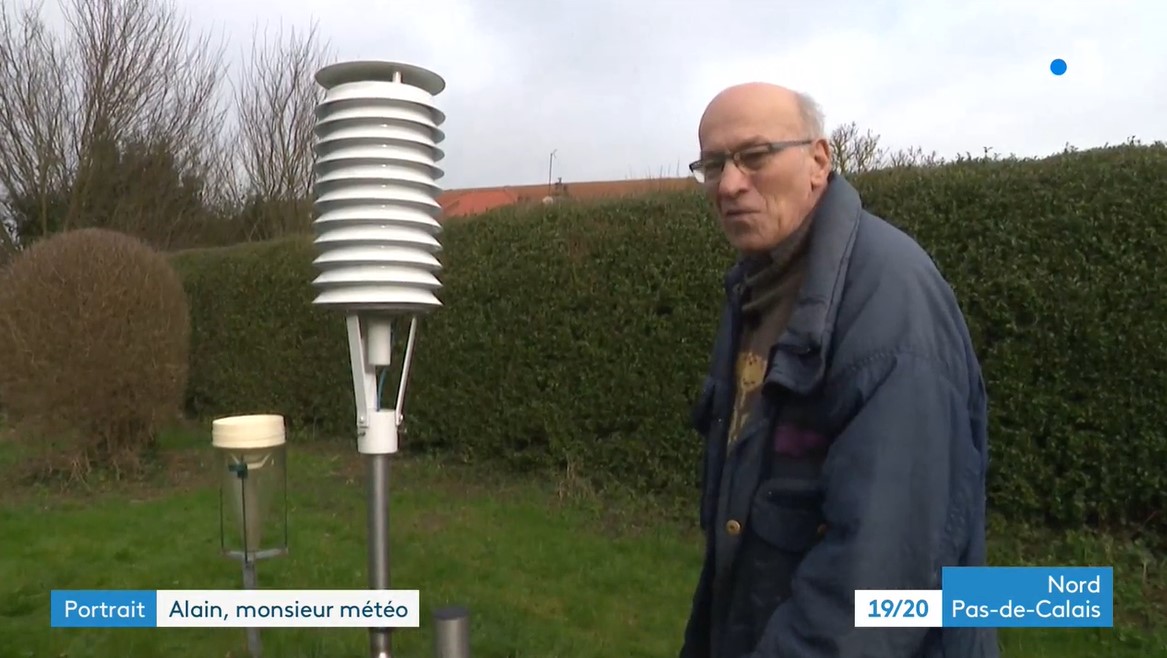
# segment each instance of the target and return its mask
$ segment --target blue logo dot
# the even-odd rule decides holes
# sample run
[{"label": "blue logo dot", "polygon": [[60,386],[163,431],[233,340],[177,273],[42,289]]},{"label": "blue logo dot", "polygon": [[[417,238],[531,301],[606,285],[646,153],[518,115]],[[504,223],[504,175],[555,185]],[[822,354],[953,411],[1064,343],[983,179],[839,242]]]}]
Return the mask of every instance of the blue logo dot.
[{"label": "blue logo dot", "polygon": [[1065,74],[1068,68],[1066,62],[1062,59],[1058,58],[1053,60],[1050,64],[1050,69],[1053,74],[1059,76]]}]

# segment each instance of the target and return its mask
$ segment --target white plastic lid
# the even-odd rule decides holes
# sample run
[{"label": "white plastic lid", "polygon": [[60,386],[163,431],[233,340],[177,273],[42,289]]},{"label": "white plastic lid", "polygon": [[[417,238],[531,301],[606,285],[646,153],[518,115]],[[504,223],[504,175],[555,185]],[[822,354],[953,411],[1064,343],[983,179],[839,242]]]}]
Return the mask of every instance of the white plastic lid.
[{"label": "white plastic lid", "polygon": [[212,442],[214,447],[229,450],[243,450],[269,448],[283,445],[286,440],[284,418],[280,415],[246,415],[215,419],[212,424]]}]

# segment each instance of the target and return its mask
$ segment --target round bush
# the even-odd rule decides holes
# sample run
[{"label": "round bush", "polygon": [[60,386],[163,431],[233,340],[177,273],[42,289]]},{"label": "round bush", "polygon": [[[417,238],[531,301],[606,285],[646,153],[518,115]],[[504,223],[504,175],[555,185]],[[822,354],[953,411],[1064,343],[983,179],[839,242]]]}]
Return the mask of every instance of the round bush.
[{"label": "round bush", "polygon": [[[0,271],[0,396],[11,419],[22,429],[16,434],[51,450],[55,467],[64,459],[74,475],[82,475],[94,466],[112,467],[117,473],[138,465],[155,441],[160,425],[173,421],[181,408],[187,378],[189,351],[189,311],[182,284],[166,257],[132,237],[108,230],[86,229],[62,233],[34,244]],[[51,436],[54,446],[44,443]]]}]

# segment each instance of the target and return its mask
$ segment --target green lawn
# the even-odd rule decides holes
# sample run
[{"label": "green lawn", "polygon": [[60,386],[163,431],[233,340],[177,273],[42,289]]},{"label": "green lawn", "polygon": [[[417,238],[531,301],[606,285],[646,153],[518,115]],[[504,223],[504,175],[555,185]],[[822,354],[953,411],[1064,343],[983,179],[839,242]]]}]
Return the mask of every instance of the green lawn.
[{"label": "green lawn", "polygon": [[[475,658],[675,657],[701,554],[696,532],[648,503],[575,494],[556,483],[516,482],[483,469],[447,468],[434,462],[402,459],[394,469],[392,529],[394,588],[422,590],[423,627],[395,632],[395,655],[403,658],[433,655],[427,627],[431,607],[454,603],[468,604],[473,612],[472,640]],[[17,486],[3,471],[14,461],[11,446],[0,447],[0,542],[0,658],[245,657],[242,629],[51,630],[48,625],[50,589],[226,589],[240,586],[237,564],[218,556],[218,494],[209,476],[209,442],[199,435],[170,436],[168,474],[145,484],[99,486],[86,493],[63,493]],[[1017,630],[1003,633],[1006,658],[1167,657],[1167,593],[1162,560],[1128,542],[1083,536],[1066,537],[1002,526],[993,528],[995,564],[1114,564],[1118,630]],[[268,588],[365,588],[363,475],[354,449],[345,444],[329,448],[295,446],[290,453],[290,556],[260,564],[260,583]],[[265,629],[265,655],[274,658],[367,656],[366,631],[342,629]]]}]

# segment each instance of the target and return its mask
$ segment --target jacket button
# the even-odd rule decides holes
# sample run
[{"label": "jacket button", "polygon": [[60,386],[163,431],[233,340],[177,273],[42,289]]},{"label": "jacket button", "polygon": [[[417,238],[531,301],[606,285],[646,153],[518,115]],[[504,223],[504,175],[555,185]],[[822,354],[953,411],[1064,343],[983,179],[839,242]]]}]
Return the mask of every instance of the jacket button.
[{"label": "jacket button", "polygon": [[741,533],[742,527],[740,523],[736,520],[729,520],[726,524],[725,528],[727,533],[732,536],[736,536]]}]

